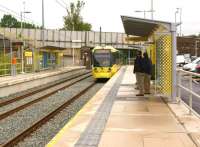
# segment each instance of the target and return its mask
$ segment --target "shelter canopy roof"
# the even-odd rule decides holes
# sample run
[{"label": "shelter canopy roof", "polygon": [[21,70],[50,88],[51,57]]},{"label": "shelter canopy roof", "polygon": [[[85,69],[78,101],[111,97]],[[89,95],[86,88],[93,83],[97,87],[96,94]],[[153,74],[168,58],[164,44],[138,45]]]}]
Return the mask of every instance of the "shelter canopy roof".
[{"label": "shelter canopy roof", "polygon": [[173,23],[167,22],[159,21],[147,19],[135,18],[136,17],[122,16],[121,17],[125,31],[126,34],[129,35],[144,37],[148,37],[154,33],[157,30],[161,28],[161,30],[168,31],[172,30],[171,29],[171,24]]}]

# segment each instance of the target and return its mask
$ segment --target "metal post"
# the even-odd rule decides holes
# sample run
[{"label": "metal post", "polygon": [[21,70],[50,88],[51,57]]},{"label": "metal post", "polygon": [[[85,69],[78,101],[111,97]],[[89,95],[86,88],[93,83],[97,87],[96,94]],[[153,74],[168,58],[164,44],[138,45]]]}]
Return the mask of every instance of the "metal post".
[{"label": "metal post", "polygon": [[10,66],[11,70],[11,74],[13,77],[14,70],[13,72],[14,69],[12,63],[13,56],[12,43],[11,30],[10,28],[10,35],[9,33],[10,39],[10,54],[11,60],[10,58],[11,62],[10,60],[11,64],[11,68]]},{"label": "metal post", "polygon": [[44,0],[42,0],[42,43],[44,47]]},{"label": "metal post", "polygon": [[20,30],[21,28],[20,33],[20,39],[22,36],[22,25],[23,27],[22,20],[23,22],[22,18],[23,20],[22,16],[22,12],[20,12],[21,22]]},{"label": "metal post", "polygon": [[177,10],[175,13],[175,26],[176,24],[176,20],[177,22],[176,18]]},{"label": "metal post", "polygon": [[[192,94],[190,92],[189,101],[189,107],[190,105],[189,114],[193,113],[192,112]],[[193,87],[192,89],[192,75],[190,75],[189,82],[190,91],[192,91]]]},{"label": "metal post", "polygon": [[[75,57],[74,52],[74,46],[73,48],[73,54],[72,52],[73,56],[73,67],[75,62],[75,58],[74,55]],[[72,29],[72,35],[73,37],[74,29],[74,21],[73,23],[72,26],[73,24]],[[73,45],[73,44],[72,43],[72,45]]]},{"label": "metal post", "polygon": [[[24,58],[23,56],[24,48],[24,41],[21,49],[21,72],[23,75],[24,71],[24,60],[23,62]],[[23,16],[22,17],[23,13],[21,11],[21,40],[22,42],[22,37],[23,23],[23,18],[22,20]],[[24,8],[24,16],[25,14],[25,1],[23,2]],[[24,17],[25,19],[25,16]]]},{"label": "metal post", "polygon": [[172,40],[172,62],[171,60],[172,64],[172,68],[171,66],[172,70],[172,82],[171,80],[172,84],[172,88],[171,95],[172,102],[175,102],[176,100],[176,55],[177,45],[176,38],[177,40],[176,35],[176,24],[171,24],[171,28]]},{"label": "metal post", "polygon": [[179,98],[178,102],[180,103],[181,97],[181,88],[178,86],[181,85],[181,73],[182,72],[178,71],[178,75],[177,79],[178,77],[178,82],[177,86],[178,90],[178,100]]},{"label": "metal post", "polygon": [[74,53],[74,46],[73,48],[73,66],[75,62]]},{"label": "metal post", "polygon": [[100,41],[99,39],[100,43],[100,47],[101,46],[102,38],[101,39],[102,35],[102,30],[100,26]]},{"label": "metal post", "polygon": [[[20,17],[21,17],[21,26],[20,26],[20,29],[21,29],[20,31],[20,40],[22,41],[22,28],[23,28],[23,22],[22,22],[23,21],[23,16],[22,15],[23,15],[23,12],[22,11],[20,12]],[[23,49],[22,48],[23,48],[23,44],[21,48],[21,73],[24,73],[24,71],[23,71],[24,68],[23,68]],[[25,2],[22,3],[25,5]],[[25,10],[24,10],[25,13]],[[24,6],[25,7],[25,6]],[[25,8],[24,8],[25,9]]]},{"label": "metal post", "polygon": [[153,4],[153,0],[151,0],[151,18],[153,21],[154,17],[153,15],[154,11]]},{"label": "metal post", "polygon": [[24,52],[24,42],[21,49],[21,69],[22,67],[21,71],[22,75],[24,72],[24,54],[23,56]]},{"label": "metal post", "polygon": [[42,28],[44,28],[44,0],[42,0]]},{"label": "metal post", "polygon": [[146,11],[144,9],[144,20],[146,17]]},{"label": "metal post", "polygon": [[180,36],[182,36],[182,8],[180,8]]}]

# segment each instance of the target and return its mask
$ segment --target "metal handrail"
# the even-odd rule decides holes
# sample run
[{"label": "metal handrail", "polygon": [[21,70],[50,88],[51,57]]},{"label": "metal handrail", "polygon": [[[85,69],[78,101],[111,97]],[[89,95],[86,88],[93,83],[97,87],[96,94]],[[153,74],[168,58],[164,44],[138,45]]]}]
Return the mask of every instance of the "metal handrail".
[{"label": "metal handrail", "polygon": [[178,72],[182,72],[187,74],[195,76],[200,77],[200,74],[192,72],[186,71],[181,69],[177,69]]},{"label": "metal handrail", "polygon": [[[178,69],[177,72],[177,87],[178,93],[177,97],[181,100],[181,89],[182,89],[189,93],[190,94],[189,97],[189,113],[191,114],[193,110],[192,107],[192,97],[195,96],[200,99],[200,95],[194,92],[192,86],[193,76],[200,77],[200,74],[187,71],[181,70],[183,69]],[[189,88],[185,87],[182,85],[181,84],[181,80],[183,75],[186,76],[184,75],[189,75]]]}]

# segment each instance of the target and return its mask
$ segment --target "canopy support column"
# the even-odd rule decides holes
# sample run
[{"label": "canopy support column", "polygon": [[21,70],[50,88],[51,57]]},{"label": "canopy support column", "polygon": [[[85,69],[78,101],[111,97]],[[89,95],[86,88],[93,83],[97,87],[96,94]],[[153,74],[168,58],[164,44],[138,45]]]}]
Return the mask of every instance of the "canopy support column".
[{"label": "canopy support column", "polygon": [[171,100],[172,102],[176,102],[176,88],[177,90],[176,85],[177,87],[176,82],[176,59],[177,45],[176,30],[176,24],[171,24],[171,28],[172,40],[172,85]]}]

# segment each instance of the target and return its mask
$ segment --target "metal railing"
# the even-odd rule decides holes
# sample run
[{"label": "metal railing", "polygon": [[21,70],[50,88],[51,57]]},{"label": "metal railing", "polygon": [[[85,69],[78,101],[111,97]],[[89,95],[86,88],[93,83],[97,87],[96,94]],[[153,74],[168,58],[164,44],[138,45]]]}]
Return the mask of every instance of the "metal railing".
[{"label": "metal railing", "polygon": [[[9,63],[0,63],[0,77],[5,76],[11,75],[11,65],[13,64]],[[16,67],[16,74],[19,74],[21,71],[21,63],[19,62],[17,62]]]},{"label": "metal railing", "polygon": [[[183,90],[187,92],[188,94],[189,92],[189,114],[191,114],[193,110],[192,106],[193,106],[192,104],[193,100],[193,96],[198,97],[196,98],[200,99],[200,95],[193,91],[193,78],[196,77],[200,78],[200,74],[192,72],[181,70],[183,69],[178,69],[177,72],[177,97],[179,98],[179,102],[182,101],[181,96],[181,90]],[[189,88],[188,88],[183,85],[182,86],[182,81],[183,77],[184,79],[188,79],[189,81],[188,86],[189,84]]]}]

